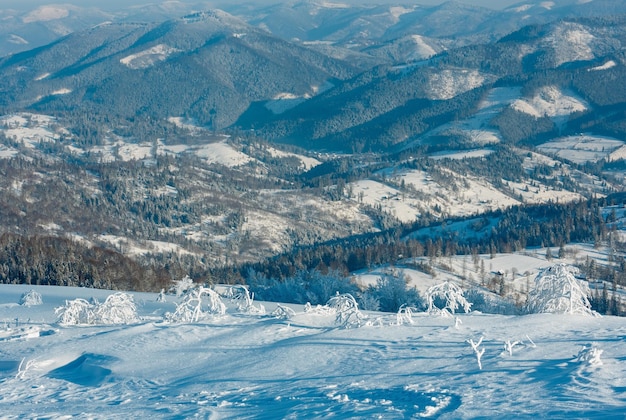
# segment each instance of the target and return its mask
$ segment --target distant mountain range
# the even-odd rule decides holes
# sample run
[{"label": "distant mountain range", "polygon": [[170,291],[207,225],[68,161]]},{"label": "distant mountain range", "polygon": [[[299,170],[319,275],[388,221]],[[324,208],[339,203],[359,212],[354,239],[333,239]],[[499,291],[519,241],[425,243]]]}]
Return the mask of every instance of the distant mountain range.
[{"label": "distant mountain range", "polygon": [[156,24],[105,23],[81,32],[73,33],[46,46],[6,57],[0,64],[0,70],[4,76],[0,86],[2,106],[46,110],[93,112],[129,116],[145,114],[155,117],[184,116],[196,118],[200,123],[217,129],[230,126],[252,101],[266,100],[286,92],[300,96],[312,96],[334,79],[344,79],[356,74],[358,68],[345,61],[338,60],[302,46],[279,39],[219,10],[201,12]]},{"label": "distant mountain range", "polygon": [[[590,18],[527,26],[494,42],[447,49],[429,59],[373,68],[281,114],[273,115],[263,114],[261,106],[251,107],[238,122],[244,127],[253,127],[266,137],[316,148],[330,148],[348,151],[360,150],[381,151],[392,145],[405,146],[427,140],[436,128],[449,122],[474,118],[493,89],[500,87],[517,88],[517,97],[499,105],[501,113],[482,123],[482,130],[529,124],[519,114],[525,111],[508,105],[513,101],[522,101],[533,97],[540,88],[553,85],[561,89],[574,89],[588,104],[583,108],[571,109],[560,115],[561,119],[569,116],[549,130],[552,135],[567,131],[576,132],[584,129],[580,113],[590,114],[608,106],[618,108],[626,102],[626,95],[618,80],[624,80],[624,41],[626,34],[625,17],[621,15],[615,18]],[[613,135],[622,135],[623,116],[613,115]],[[516,136],[516,140],[531,140],[537,135],[530,129],[526,135]],[[534,113],[535,118],[557,116]],[[500,133],[505,137],[511,133]]]},{"label": "distant mountain range", "polygon": [[111,12],[61,5],[44,7],[19,15],[2,10],[0,74],[0,205],[0,234],[68,237],[85,246],[102,246],[161,269],[177,274],[256,260],[301,246],[394,229],[424,228],[429,223],[447,221],[466,227],[445,235],[485,238],[497,222],[480,216],[518,206],[576,201],[623,191],[626,174],[626,1],[592,1],[532,2],[497,11],[454,2],[433,6],[401,5],[369,6],[309,1],[260,6],[224,4],[222,9],[169,2]]},{"label": "distant mountain range", "polygon": [[[142,114],[157,118],[186,117],[215,130],[230,127],[256,130],[268,138],[304,146],[349,150],[369,150],[412,141],[445,121],[470,113],[492,86],[504,83],[522,88],[547,71],[555,70],[552,82],[560,86],[586,77],[577,67],[593,67],[611,59],[618,65],[608,72],[620,72],[624,33],[623,18],[611,16],[621,2],[596,0],[590,3],[575,2],[530,4],[496,11],[450,2],[437,6],[344,6],[313,2],[301,2],[257,8],[232,7],[243,19],[219,10],[207,10],[160,22],[128,23],[133,17],[142,16],[143,20],[163,18],[177,9],[163,5],[136,9],[113,16],[90,10],[91,22],[112,17],[116,19],[68,34],[47,45],[0,59],[0,107],[8,110],[36,110],[40,112],[84,112],[131,117]],[[51,6],[38,9],[22,17],[23,25],[58,21],[82,14],[82,9]],[[528,24],[557,18],[560,23]],[[605,15],[566,20],[563,16],[588,16]]]}]

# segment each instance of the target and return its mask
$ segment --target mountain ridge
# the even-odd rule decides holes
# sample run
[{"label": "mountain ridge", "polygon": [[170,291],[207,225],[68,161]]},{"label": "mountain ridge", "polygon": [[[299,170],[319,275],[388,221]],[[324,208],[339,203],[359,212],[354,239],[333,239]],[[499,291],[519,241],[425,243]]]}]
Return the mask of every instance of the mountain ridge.
[{"label": "mountain ridge", "polygon": [[[294,271],[303,249],[345,238],[357,248],[364,235],[375,239],[368,252],[381,252],[377,263],[393,263],[405,241],[416,237],[430,253],[519,250],[527,244],[557,246],[570,240],[575,229],[564,232],[566,212],[608,196],[606,206],[621,202],[611,194],[623,191],[626,87],[626,20],[625,15],[569,18],[536,23],[503,35],[490,17],[458,39],[426,37],[411,31],[402,38],[383,39],[382,22],[415,24],[413,13],[451,12],[445,26],[461,15],[453,2],[436,8],[328,9],[345,39],[329,40],[337,31],[319,32],[320,39],[309,41],[285,39],[226,11],[195,12],[163,21],[137,22],[114,21],[71,33],[47,45],[0,58],[0,149],[2,234],[23,238],[62,237],[81,246],[101,247],[143,264],[149,276],[216,273],[240,281],[244,267],[277,255],[295,262],[284,269]],[[556,218],[532,228],[546,233],[545,243],[512,228],[513,220],[532,220],[521,214],[535,205]],[[619,241],[619,229],[603,218],[578,237],[586,241]],[[351,262],[312,258],[310,268],[335,269],[362,267],[366,258],[354,251]],[[369,35],[353,32],[361,18],[381,25]],[[448,222],[462,229],[446,229]],[[576,223],[589,223],[579,215]]]}]

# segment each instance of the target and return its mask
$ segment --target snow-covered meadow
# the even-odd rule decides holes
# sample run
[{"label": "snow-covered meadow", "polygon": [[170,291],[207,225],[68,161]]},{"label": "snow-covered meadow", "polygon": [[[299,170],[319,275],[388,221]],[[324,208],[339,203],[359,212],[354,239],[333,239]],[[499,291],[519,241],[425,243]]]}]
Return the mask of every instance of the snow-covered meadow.
[{"label": "snow-covered meadow", "polygon": [[[623,318],[552,314],[505,316],[470,312],[447,317],[408,311],[397,314],[371,312],[341,316],[337,306],[299,306],[224,300],[226,306],[189,323],[173,316],[182,297],[144,293],[132,293],[136,311],[127,324],[65,325],[58,321],[69,300],[100,310],[114,292],[77,288],[13,285],[1,285],[0,292],[0,418],[322,418],[532,418],[623,418],[626,407],[626,324]],[[42,303],[21,297],[32,288],[41,296]],[[108,317],[107,322],[123,319]]]}]

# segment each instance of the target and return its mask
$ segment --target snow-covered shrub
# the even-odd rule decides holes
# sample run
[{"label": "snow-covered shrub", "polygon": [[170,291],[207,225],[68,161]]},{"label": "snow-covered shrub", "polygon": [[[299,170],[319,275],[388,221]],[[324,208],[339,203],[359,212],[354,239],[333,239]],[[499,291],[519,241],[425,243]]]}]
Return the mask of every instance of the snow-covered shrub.
[{"label": "snow-covered shrub", "polygon": [[358,308],[358,305],[354,297],[350,294],[337,294],[328,301],[327,306],[336,312],[335,322],[342,327],[345,328],[359,327],[363,325],[365,317]]},{"label": "snow-covered shrub", "polygon": [[492,314],[513,315],[519,314],[519,309],[512,300],[503,297],[491,292],[482,289],[478,287],[473,287],[464,291],[463,295],[471,305],[472,312],[473,311]]},{"label": "snow-covered shrub", "polygon": [[193,280],[189,276],[185,276],[182,280],[174,281],[174,283],[169,290],[169,291],[179,297],[194,287]]},{"label": "snow-covered shrub", "polygon": [[456,310],[461,309],[466,313],[470,312],[472,304],[466,300],[460,287],[451,282],[446,281],[437,285],[430,287],[427,291],[428,313],[445,316],[450,316],[454,314]]},{"label": "snow-covered shrub", "polygon": [[156,299],[157,302],[164,303],[166,302],[165,290],[163,289],[162,288],[159,294]]},{"label": "snow-covered shrub", "polygon": [[593,315],[590,302],[588,298],[590,291],[588,284],[584,281],[578,280],[575,276],[580,271],[575,267],[560,263],[547,268],[539,272],[535,280],[534,288],[529,292],[527,300],[526,309],[527,313],[551,313],[572,314]]},{"label": "snow-covered shrub", "polygon": [[95,306],[86,300],[81,298],[78,298],[70,301],[66,301],[65,305],[60,307],[55,308],[55,313],[57,314],[59,323],[63,325],[90,325],[95,323],[95,315],[94,310]]},{"label": "snow-covered shrub", "polygon": [[137,322],[141,319],[138,317],[135,303],[132,295],[125,293],[119,292],[112,295],[108,296],[104,303],[100,303],[95,300],[92,303],[84,299],[78,298],[71,301],[66,301],[65,305],[55,309],[59,319],[59,323],[63,325],[105,325],[128,324]]},{"label": "snow-covered shrub", "polygon": [[34,290],[29,290],[29,291],[22,294],[20,299],[19,304],[25,306],[34,306],[43,304],[43,302],[42,295]]},{"label": "snow-covered shrub", "polygon": [[407,278],[403,278],[397,271],[391,271],[378,278],[375,285],[370,286],[365,293],[368,294],[379,303],[379,310],[385,312],[397,312],[402,305],[407,305],[413,307],[422,307],[422,301],[416,288],[412,287],[408,287],[408,282]]},{"label": "snow-covered shrub", "polygon": [[413,324],[414,322],[412,318],[413,313],[413,309],[410,307],[406,305],[402,305],[399,309],[396,316],[397,320],[397,324],[400,325],[407,323],[408,324]]},{"label": "snow-covered shrub", "polygon": [[601,356],[603,351],[594,345],[590,344],[583,347],[579,352],[576,359],[578,362],[588,364],[593,366],[597,366],[602,365]]},{"label": "snow-covered shrub", "polygon": [[271,316],[272,316],[279,319],[289,319],[293,318],[296,314],[294,310],[288,307],[278,304],[275,310],[271,312]]},{"label": "snow-covered shrub", "polygon": [[175,313],[166,313],[165,317],[169,321],[183,323],[195,322],[213,315],[224,315],[226,312],[226,307],[218,293],[209,288],[199,286],[186,292],[181,303],[177,305]]},{"label": "snow-covered shrub", "polygon": [[372,293],[368,290],[364,291],[366,292],[361,292],[357,293],[357,300],[362,310],[371,311],[380,311],[380,302],[378,298]]},{"label": "snow-covered shrub", "polygon": [[265,310],[264,306],[260,304],[257,306],[254,305],[254,295],[250,293],[247,287],[243,285],[224,285],[222,286],[214,286],[214,289],[223,297],[228,299],[232,303],[236,304],[239,312],[254,314],[264,314]]},{"label": "snow-covered shrub", "polygon": [[326,302],[337,294],[355,294],[358,290],[357,286],[348,278],[339,272],[331,269],[328,273],[323,273],[317,270],[311,271],[304,271],[300,272],[302,281],[305,285],[306,291],[306,301],[315,304],[321,304]]},{"label": "snow-covered shrub", "polygon": [[331,315],[336,313],[336,311],[328,306],[326,305],[320,305],[312,306],[309,301],[305,304],[304,311],[306,313],[325,316],[323,315]]},{"label": "snow-covered shrub", "polygon": [[248,274],[247,281],[251,291],[260,300],[277,302],[305,304],[307,302],[314,304],[323,304],[327,302],[329,298],[338,293],[355,293],[359,290],[356,285],[350,279],[335,271],[331,271],[325,274],[317,270],[313,270],[309,271],[305,270],[298,271],[293,277],[282,279],[270,279],[251,270]]},{"label": "snow-covered shrub", "polygon": [[130,294],[120,292],[107,296],[104,303],[96,305],[94,310],[96,323],[108,325],[116,324],[131,324],[139,321],[139,318],[133,296]]}]

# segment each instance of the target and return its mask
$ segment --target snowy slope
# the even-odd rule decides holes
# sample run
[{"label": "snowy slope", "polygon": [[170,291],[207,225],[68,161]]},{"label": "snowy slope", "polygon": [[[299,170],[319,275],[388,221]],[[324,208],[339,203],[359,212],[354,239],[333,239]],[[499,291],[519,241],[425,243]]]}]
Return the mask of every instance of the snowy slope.
[{"label": "snowy slope", "polygon": [[[225,315],[190,324],[172,324],[161,321],[164,311],[173,311],[176,298],[168,295],[166,303],[157,302],[154,294],[134,294],[141,321],[130,325],[96,326],[62,326],[56,323],[54,308],[64,304],[65,299],[97,297],[101,302],[112,292],[73,288],[37,287],[44,304],[30,307],[16,304],[30,286],[2,285],[0,299],[0,411],[5,418],[284,418],[471,418],[497,416],[503,418],[622,418],[626,405],[626,325],[621,318],[571,316],[547,314],[512,317],[469,313],[451,319],[418,313],[400,326],[395,314],[367,313],[366,326],[347,329],[336,326],[334,316],[293,306],[296,315],[286,321],[267,315],[243,314],[230,305]],[[481,370],[470,342],[478,343],[480,339]],[[268,314],[277,305],[267,303]]]},{"label": "snowy slope", "polygon": [[537,118],[544,117],[548,117],[553,118],[556,124],[560,126],[565,124],[569,115],[587,110],[588,106],[582,98],[577,98],[575,94],[571,92],[564,92],[554,86],[545,86],[538,90],[532,98],[528,99],[520,99],[513,102],[511,106],[516,110],[533,116]]}]

